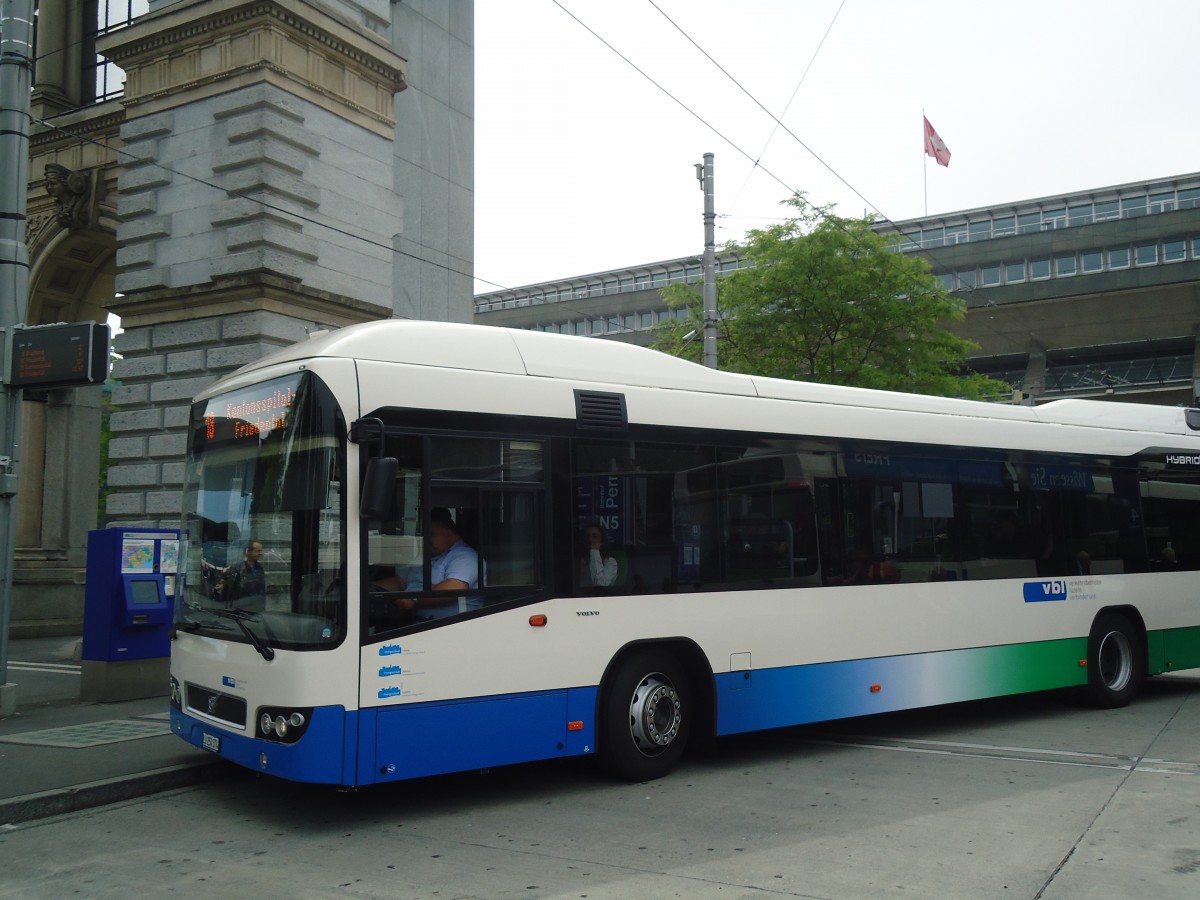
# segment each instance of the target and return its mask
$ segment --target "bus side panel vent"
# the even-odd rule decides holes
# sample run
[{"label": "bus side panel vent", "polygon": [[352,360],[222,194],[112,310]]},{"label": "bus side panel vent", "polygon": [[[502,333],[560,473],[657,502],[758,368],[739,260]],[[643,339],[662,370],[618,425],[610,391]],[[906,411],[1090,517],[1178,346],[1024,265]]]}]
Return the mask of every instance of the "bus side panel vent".
[{"label": "bus side panel vent", "polygon": [[619,393],[610,393],[576,390],[575,394],[577,421],[578,428],[582,430],[626,431],[628,424],[625,396]]}]

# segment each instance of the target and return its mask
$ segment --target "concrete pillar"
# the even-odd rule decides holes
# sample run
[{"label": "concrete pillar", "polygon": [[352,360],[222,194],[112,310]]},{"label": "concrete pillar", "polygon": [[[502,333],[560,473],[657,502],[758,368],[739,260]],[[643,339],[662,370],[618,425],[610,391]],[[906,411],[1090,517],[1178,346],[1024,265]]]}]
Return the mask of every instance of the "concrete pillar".
[{"label": "concrete pillar", "polygon": [[1195,340],[1194,338],[1193,361],[1193,380],[1191,402],[1191,407],[1200,408],[1200,326],[1194,326]]},{"label": "concrete pillar", "polygon": [[1023,392],[1033,398],[1042,397],[1046,392],[1046,352],[1039,345],[1030,350],[1024,383]]}]

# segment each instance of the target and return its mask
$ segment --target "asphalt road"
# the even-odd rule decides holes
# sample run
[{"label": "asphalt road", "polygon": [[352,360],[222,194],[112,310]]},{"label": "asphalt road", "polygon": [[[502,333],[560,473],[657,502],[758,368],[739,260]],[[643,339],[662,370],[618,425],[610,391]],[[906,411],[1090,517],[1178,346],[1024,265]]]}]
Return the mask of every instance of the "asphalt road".
[{"label": "asphalt road", "polygon": [[327,898],[757,898],[771,896],[818,898],[1188,898],[1200,897],[1200,674],[1156,677],[1132,707],[1105,711],[1083,708],[1073,693],[1056,693],[962,705],[724,740],[710,756],[689,759],[671,777],[645,784],[613,784],[583,759],[423,780],[346,794],[232,772],[220,782],[37,822],[0,834],[0,896],[22,898],[163,896]]}]

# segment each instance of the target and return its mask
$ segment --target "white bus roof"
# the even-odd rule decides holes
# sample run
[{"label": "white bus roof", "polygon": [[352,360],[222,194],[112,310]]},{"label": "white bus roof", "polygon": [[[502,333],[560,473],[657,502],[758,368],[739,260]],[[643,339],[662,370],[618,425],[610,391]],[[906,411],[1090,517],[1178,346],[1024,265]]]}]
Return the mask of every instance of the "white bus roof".
[{"label": "white bus roof", "polygon": [[239,374],[293,360],[331,356],[612,385],[615,391],[623,387],[643,387],[990,419],[1048,423],[1197,436],[1197,432],[1188,427],[1183,408],[1107,401],[1062,399],[1031,407],[759,377],[718,371],[647,348],[601,339],[468,324],[392,319],[348,326],[331,332],[321,332],[239,369]]}]

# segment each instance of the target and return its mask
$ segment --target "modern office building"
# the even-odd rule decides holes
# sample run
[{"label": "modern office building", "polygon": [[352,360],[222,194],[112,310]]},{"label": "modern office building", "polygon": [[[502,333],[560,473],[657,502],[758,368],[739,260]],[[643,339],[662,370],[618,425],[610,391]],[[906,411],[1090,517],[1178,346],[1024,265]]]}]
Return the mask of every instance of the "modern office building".
[{"label": "modern office building", "polygon": [[[980,345],[971,362],[976,370],[1007,381],[1036,402],[1061,397],[1095,397],[1168,404],[1192,404],[1200,390],[1197,338],[1200,327],[1200,172],[1156,181],[1132,183],[882,224],[879,230],[898,235],[897,252],[923,255],[948,289],[965,297],[969,315],[953,330]],[[653,340],[651,326],[674,313],[661,301],[660,289],[673,282],[702,280],[699,255],[476,295],[476,323],[587,335],[647,344]],[[725,273],[746,262],[737,256],[719,257],[718,269]]]}]

